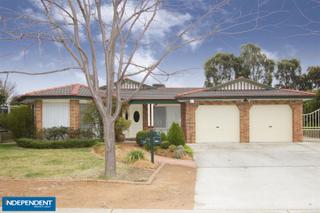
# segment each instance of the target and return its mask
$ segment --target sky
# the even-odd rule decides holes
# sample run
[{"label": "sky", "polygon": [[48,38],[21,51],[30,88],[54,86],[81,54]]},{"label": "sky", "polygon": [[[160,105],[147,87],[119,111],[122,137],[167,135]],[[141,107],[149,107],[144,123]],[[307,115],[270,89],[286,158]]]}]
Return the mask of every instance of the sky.
[{"label": "sky", "polygon": [[[206,60],[218,52],[227,52],[238,55],[242,44],[253,43],[259,46],[268,57],[276,61],[286,58],[299,58],[304,73],[309,66],[320,66],[320,0],[231,0],[201,21],[188,36],[197,36],[206,34],[214,29],[216,33],[205,39],[183,47],[169,55],[160,65],[161,69],[173,74],[169,79],[161,78],[161,81],[170,87],[202,87],[204,82],[204,73],[203,66]],[[150,30],[146,35],[142,45],[134,59],[136,63],[148,65],[156,61],[164,47],[165,42],[172,40],[176,34],[203,15],[211,6],[218,5],[223,0],[189,0],[185,1],[171,0],[163,3]],[[74,61],[70,58],[61,45],[39,41],[8,41],[0,38],[0,71],[7,70],[12,70],[32,72],[38,72],[58,69],[74,65]],[[35,90],[75,83],[86,83],[83,74],[79,72],[67,72],[43,76],[29,76],[14,74],[9,75],[9,82],[16,85],[16,93],[21,94]],[[21,14],[40,16],[40,0],[0,0],[0,28],[2,32],[8,29],[15,29],[19,23],[15,22],[4,22],[8,13],[4,12],[9,9]],[[111,20],[112,12],[110,2],[106,1],[103,8],[103,16],[107,23]],[[104,69],[102,56],[98,64],[101,76],[101,85],[104,81]],[[128,0],[131,6],[136,4],[139,0]],[[158,83],[153,79],[149,79],[148,83]],[[85,43],[85,36],[83,35],[82,42]],[[133,48],[129,44],[128,51]],[[100,33],[96,32],[98,38]],[[0,76],[3,80],[5,76]]]}]

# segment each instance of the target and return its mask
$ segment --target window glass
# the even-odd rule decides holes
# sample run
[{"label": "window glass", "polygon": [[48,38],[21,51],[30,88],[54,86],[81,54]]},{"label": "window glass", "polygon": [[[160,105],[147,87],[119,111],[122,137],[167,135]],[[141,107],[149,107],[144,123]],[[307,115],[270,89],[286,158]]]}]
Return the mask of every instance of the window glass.
[{"label": "window glass", "polygon": [[154,127],[159,128],[166,128],[166,107],[155,107],[154,110]]},{"label": "window glass", "polygon": [[133,115],[134,120],[135,122],[139,122],[140,118],[140,115],[138,111],[135,111]]}]

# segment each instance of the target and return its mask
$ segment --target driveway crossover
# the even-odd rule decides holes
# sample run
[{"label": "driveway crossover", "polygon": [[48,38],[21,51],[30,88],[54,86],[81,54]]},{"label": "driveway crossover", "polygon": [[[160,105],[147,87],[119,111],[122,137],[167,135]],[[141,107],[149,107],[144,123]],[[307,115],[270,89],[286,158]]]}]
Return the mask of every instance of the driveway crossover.
[{"label": "driveway crossover", "polygon": [[195,209],[320,209],[320,143],[255,143],[248,144],[230,143],[216,143],[212,144],[198,144],[192,145],[195,152],[195,157],[198,169],[197,174],[195,204]]}]

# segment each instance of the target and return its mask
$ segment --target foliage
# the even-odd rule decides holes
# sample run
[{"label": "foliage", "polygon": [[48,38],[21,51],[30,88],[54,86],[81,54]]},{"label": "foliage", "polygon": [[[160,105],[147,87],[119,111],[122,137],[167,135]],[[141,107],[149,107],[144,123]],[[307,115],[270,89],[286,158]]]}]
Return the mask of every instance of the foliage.
[{"label": "foliage", "polygon": [[171,145],[168,147],[169,151],[173,152],[176,148],[178,146],[171,144],[173,145]]},{"label": "foliage", "polygon": [[96,135],[100,138],[102,138],[103,134],[103,126],[102,119],[97,109],[93,103],[89,105],[85,111],[82,117],[82,121],[92,130],[92,132],[96,133]]},{"label": "foliage", "polygon": [[10,84],[9,82],[4,81],[0,79],[0,105],[7,104],[8,104],[10,98],[13,94],[15,89],[15,85],[14,84]]},{"label": "foliage", "polygon": [[43,139],[48,140],[63,140],[68,138],[69,133],[69,129],[68,127],[64,127],[60,126],[62,127],[56,127],[46,128],[42,129],[40,133],[39,133]]},{"label": "foliage", "polygon": [[189,156],[193,157],[193,151],[191,147],[187,145],[184,145],[184,150]]},{"label": "foliage", "polygon": [[303,113],[309,113],[314,111],[320,108],[320,91],[319,89],[316,93],[316,96],[311,100],[304,102],[303,107]]},{"label": "foliage", "polygon": [[53,141],[35,139],[25,138],[20,138],[16,140],[17,145],[21,147],[27,148],[44,149],[55,149],[72,148],[76,148],[91,147],[99,142],[95,139],[71,139],[59,141],[51,140]]},{"label": "foliage", "polygon": [[131,121],[124,119],[126,118],[120,117],[116,120],[115,124],[115,128],[116,138],[119,138],[123,133],[123,131],[128,130],[131,124]]},{"label": "foliage", "polygon": [[264,84],[271,85],[272,83],[272,76],[274,69],[275,62],[267,58],[267,56],[263,53],[262,52],[261,48],[256,45],[252,44],[246,44],[241,46],[240,51],[240,60],[241,58],[242,67],[240,75],[245,77],[249,77],[250,79]]},{"label": "foliage", "polygon": [[77,139],[81,138],[84,139],[88,139],[95,138],[96,137],[94,133],[89,129],[85,130],[75,129],[77,130],[70,128],[61,126],[59,127],[44,128],[39,132],[38,133],[38,138],[40,138],[46,140],[58,140],[73,139]]},{"label": "foliage", "polygon": [[128,163],[132,163],[136,161],[141,160],[145,158],[144,156],[144,152],[141,150],[133,150],[129,152],[126,157],[126,160]]},{"label": "foliage", "polygon": [[143,145],[143,141],[145,141],[149,136],[150,138],[150,131],[148,130],[144,130],[137,132],[136,137],[136,143],[141,146]]},{"label": "foliage", "polygon": [[205,83],[206,87],[209,87],[218,85],[227,81],[235,79],[240,70],[237,70],[240,68],[238,62],[237,57],[232,54],[226,53],[217,53],[217,54],[207,60],[204,67],[205,71],[206,81]]},{"label": "foliage", "polygon": [[308,79],[312,85],[313,88],[319,88],[320,86],[320,66],[310,66],[312,67],[308,67],[307,71],[307,75]]},{"label": "foliage", "polygon": [[168,148],[170,145],[169,141],[162,141],[162,143],[160,145],[161,148],[164,149],[168,149]]},{"label": "foliage", "polygon": [[279,82],[280,87],[286,88],[297,89],[299,88],[299,83],[301,72],[301,68],[300,63],[298,59],[283,59],[277,63],[277,70],[275,74],[275,77]]},{"label": "foliage", "polygon": [[28,105],[21,105],[17,106],[13,106],[10,113],[8,114],[1,114],[0,119],[0,124],[1,126],[10,130],[16,138],[25,137],[33,137],[35,133],[35,129],[33,117],[33,113],[31,107]]},{"label": "foliage", "polygon": [[185,141],[184,134],[182,129],[179,125],[178,123],[173,122],[168,132],[168,139],[169,143],[177,146],[180,145],[185,145]]},{"label": "foliage", "polygon": [[[82,120],[85,124],[89,126],[89,129],[94,133],[100,138],[104,137],[103,136],[103,124],[102,119],[95,105],[92,103],[87,108],[83,115]],[[122,134],[122,132],[126,130],[130,127],[131,121],[125,120],[124,118],[120,117],[116,120],[115,125],[115,133]],[[123,103],[122,107],[122,111],[128,107],[128,105]],[[115,104],[113,104],[112,109],[114,112],[115,108]]]},{"label": "foliage", "polygon": [[161,131],[160,136],[162,143],[163,141],[167,141],[167,136],[163,131],[162,133]]},{"label": "foliage", "polygon": [[205,83],[206,87],[210,87],[215,86],[230,80],[233,80],[241,76],[245,77],[250,79],[264,84],[271,85],[273,78],[273,74],[275,67],[275,62],[267,57],[262,51],[260,47],[256,45],[252,44],[246,44],[241,46],[240,53],[238,57],[230,53],[218,53],[214,56],[206,61],[204,68],[205,70],[205,75],[206,79]]}]

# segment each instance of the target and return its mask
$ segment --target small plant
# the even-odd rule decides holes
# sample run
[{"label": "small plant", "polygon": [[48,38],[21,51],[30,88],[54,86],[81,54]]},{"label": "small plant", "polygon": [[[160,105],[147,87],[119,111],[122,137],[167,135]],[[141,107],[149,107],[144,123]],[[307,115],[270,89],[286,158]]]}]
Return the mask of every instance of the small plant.
[{"label": "small plant", "polygon": [[184,150],[189,156],[193,157],[193,151],[191,147],[187,145],[184,145]]},{"label": "small plant", "polygon": [[115,129],[116,137],[117,141],[121,142],[125,140],[125,138],[123,132],[123,131],[128,130],[131,124],[131,121],[124,119],[126,118],[120,117],[116,120],[115,125]]},{"label": "small plant", "polygon": [[176,148],[178,146],[174,145],[171,145],[168,147],[169,151],[173,152]]},{"label": "small plant", "polygon": [[145,142],[147,138],[150,137],[150,131],[148,130],[142,130],[144,131],[139,131],[136,135],[136,143],[141,146],[145,145],[144,144],[144,140]]},{"label": "small plant", "polygon": [[137,161],[140,160],[144,159],[144,152],[141,150],[133,150],[129,152],[126,157],[126,160],[128,163],[132,163]]},{"label": "small plant", "polygon": [[185,145],[185,141],[184,134],[182,129],[179,125],[178,123],[173,122],[168,132],[168,135],[167,135],[169,143],[177,146],[180,145]]},{"label": "small plant", "polygon": [[160,145],[161,148],[164,149],[168,149],[168,148],[170,145],[171,144],[167,141],[162,141],[162,143]]}]

